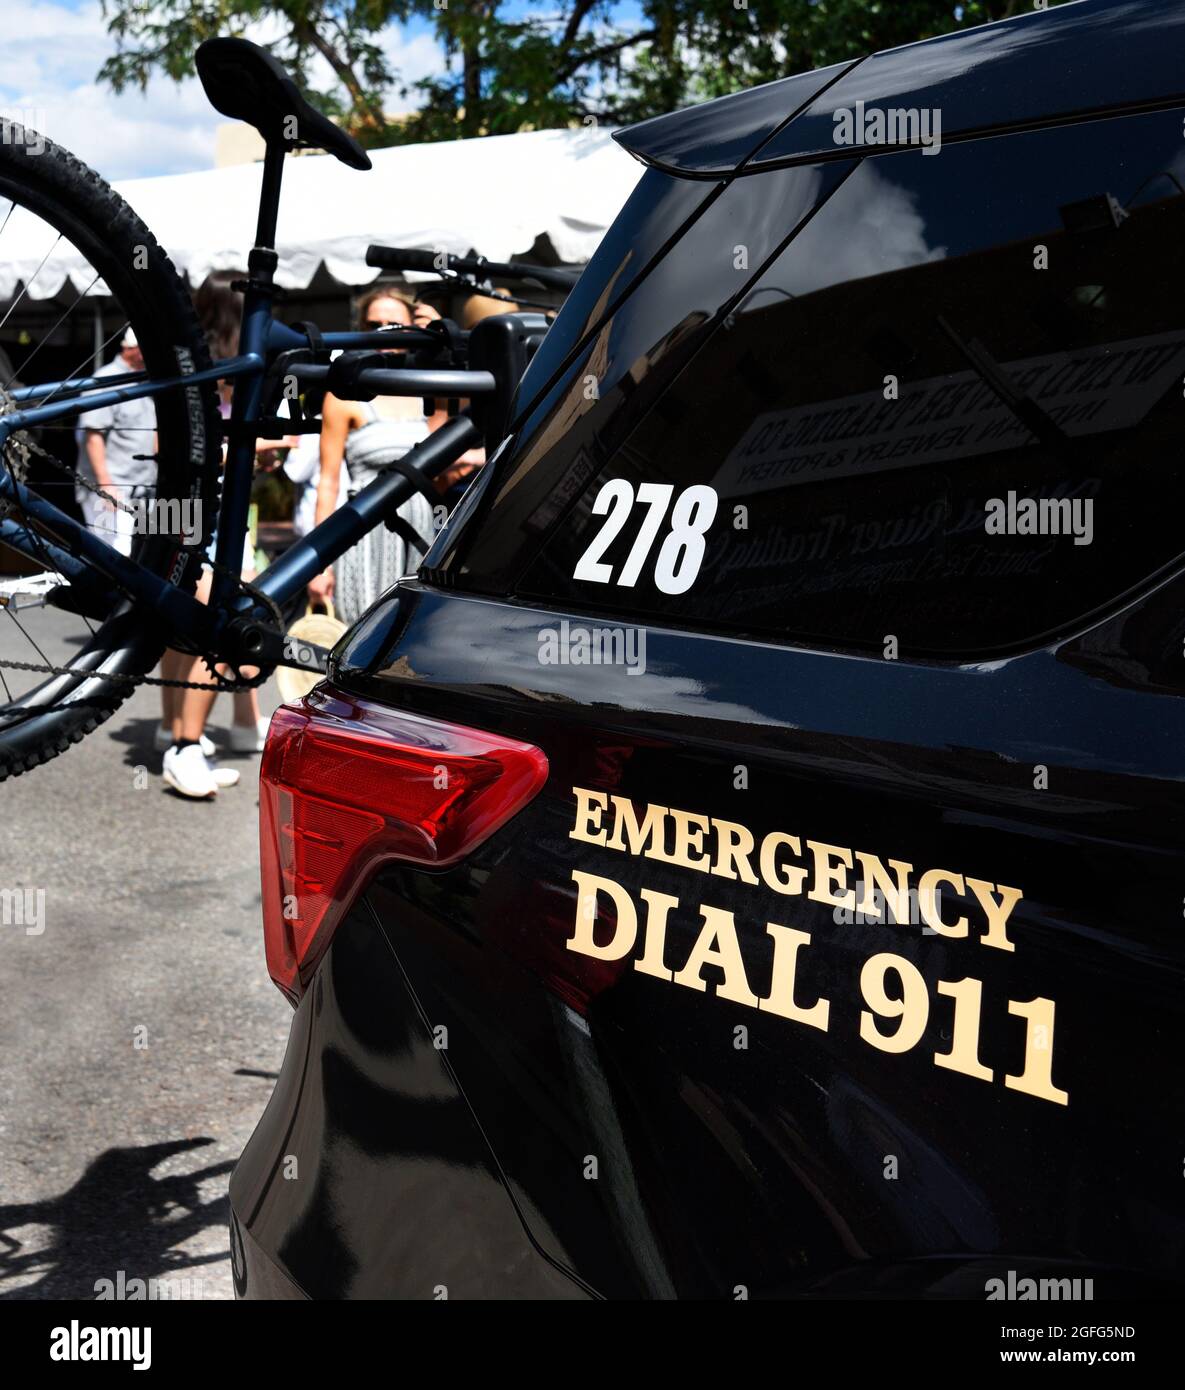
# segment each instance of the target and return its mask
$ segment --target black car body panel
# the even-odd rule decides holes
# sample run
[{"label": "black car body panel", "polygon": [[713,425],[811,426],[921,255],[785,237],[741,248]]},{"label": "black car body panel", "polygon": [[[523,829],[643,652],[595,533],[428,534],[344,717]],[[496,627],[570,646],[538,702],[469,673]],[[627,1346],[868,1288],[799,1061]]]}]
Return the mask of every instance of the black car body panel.
[{"label": "black car body panel", "polygon": [[[279,1279],[292,1283],[286,1296],[435,1299],[444,1288],[452,1298],[547,1298],[587,1296],[579,1285],[554,1267],[533,1244],[474,1114],[434,1042],[431,1027],[400,963],[364,901],[341,924],[305,1002],[296,1014],[283,1074],[257,1131],[234,1174],[234,1210],[249,1241],[240,1295],[280,1297]],[[300,1219],[293,1220],[293,1195],[299,1194]]]},{"label": "black car body panel", "polygon": [[[791,167],[754,171],[776,86],[732,105],[718,141],[704,123],[653,122],[635,143],[671,167],[649,171],[526,375],[513,431],[412,579],[390,592],[338,646],[329,681],[355,699],[535,745],[549,764],[543,790],[467,856],[444,869],[389,862],[362,880],[298,1008],[279,1086],[231,1182],[244,1293],[398,1297],[843,1297],[877,1295],[989,1298],[994,1279],[1092,1280],[1092,1297],[1180,1295],[1185,1273],[1178,1120],[1185,1102],[1185,953],[1180,928],[1185,856],[1185,571],[1179,537],[1185,299],[1172,289],[1185,209],[1181,111],[1127,110],[1167,98],[1147,26],[1159,16],[1166,49],[1182,30],[1168,6],[1082,3],[860,63],[822,97],[859,78],[868,100],[946,83],[963,128],[1009,127],[944,151],[821,152]],[[986,498],[1022,493],[1094,505],[1092,539],[985,529]],[[642,507],[608,540],[606,495],[671,500],[701,488],[717,496],[711,515],[684,508],[672,549]],[[1107,72],[1089,56],[1109,33],[1124,40]],[[718,172],[735,156],[743,174],[692,180],[669,169]]]},{"label": "black car body panel", "polygon": [[[382,702],[533,739],[548,750],[553,775],[545,793],[466,864],[440,874],[387,869],[343,926],[299,1011],[281,1088],[236,1173],[231,1193],[240,1219],[309,1292],[429,1297],[446,1278],[441,1242],[465,1240],[470,1272],[496,1259],[490,1283],[453,1288],[511,1297],[505,1230],[488,1235],[460,1196],[455,1209],[402,1197],[410,1173],[487,1184],[483,1221],[517,1210],[545,1265],[526,1286],[542,1297],[555,1265],[605,1296],[766,1296],[875,1285],[884,1260],[919,1264],[899,1287],[982,1297],[987,1258],[1017,1253],[1049,1276],[1094,1276],[1099,1296],[1173,1286],[1185,1237],[1172,1152],[1180,1077],[1153,1062],[1180,1053],[1182,964],[1177,922],[1185,705],[1096,676],[1086,643],[1016,659],[990,670],[924,668],[799,651],[788,686],[785,650],[650,628],[647,674],[633,679],[622,668],[539,667],[538,630],[559,616],[406,586],[372,626],[367,671],[341,661],[338,683]],[[572,851],[575,786],[772,830],[1024,888],[1009,927],[1014,953],[878,922],[836,926],[830,908],[611,850]],[[665,956],[675,969],[693,947],[701,902],[734,913],[751,988],[763,995],[770,975],[764,920],[793,924],[811,937],[796,984],[800,1004],[831,1001],[826,1032],[643,974],[565,951],[574,914],[573,864],[618,883],[641,908],[643,890],[673,897]],[[923,1042],[904,1056],[882,1055],[860,1037],[860,967],[881,951],[909,960],[928,981],[983,980],[979,1059],[995,1073],[991,1082],[935,1066],[952,1030],[936,995]],[[1007,1005],[1037,997],[1056,1000],[1053,1079],[1067,1106],[1007,1089],[1001,1077],[1023,1071],[1024,1030]],[[1031,790],[1034,728],[1057,729],[1056,794]],[[285,1184],[279,1152],[315,1165],[316,1186]],[[1094,638],[1109,653],[1141,623],[1137,612]],[[431,1027],[448,1028],[447,1055],[432,1052]],[[1150,697],[1161,707],[1153,739],[1145,713]],[[584,1180],[587,1157],[600,1157],[598,1180]],[[1181,586],[1162,603],[1175,623]],[[410,1079],[427,1065],[435,1090]],[[742,762],[752,791],[733,787]]]}]

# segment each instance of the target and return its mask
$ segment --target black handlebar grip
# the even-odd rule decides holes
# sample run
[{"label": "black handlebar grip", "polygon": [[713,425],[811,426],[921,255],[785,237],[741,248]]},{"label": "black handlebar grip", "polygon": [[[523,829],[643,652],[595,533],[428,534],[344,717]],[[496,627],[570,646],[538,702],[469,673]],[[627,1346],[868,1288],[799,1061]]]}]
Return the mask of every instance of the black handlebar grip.
[{"label": "black handlebar grip", "polygon": [[440,267],[435,263],[437,254],[431,251],[406,249],[373,244],[368,247],[365,258],[366,264],[372,267],[397,271],[408,270],[434,272],[439,273]]}]

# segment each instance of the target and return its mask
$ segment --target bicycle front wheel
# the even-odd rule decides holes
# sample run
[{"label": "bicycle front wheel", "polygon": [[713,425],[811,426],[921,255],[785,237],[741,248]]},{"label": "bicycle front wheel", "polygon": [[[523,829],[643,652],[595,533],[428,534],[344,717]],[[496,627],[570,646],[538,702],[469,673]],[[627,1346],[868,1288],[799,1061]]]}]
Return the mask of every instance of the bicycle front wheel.
[{"label": "bicycle front wheel", "polygon": [[[149,378],[175,378],[211,365],[186,285],[135,212],[95,172],[39,134],[5,121],[0,150],[0,414],[19,408],[10,395],[17,387],[90,375],[135,336]],[[103,591],[96,576],[64,567],[50,537],[14,504],[0,504],[0,780],[24,772],[64,751],[102,723],[131,692],[129,678],[151,671],[166,645],[167,634],[122,596]],[[88,475],[86,441],[102,431],[87,431],[77,411],[33,431],[15,432],[5,446],[0,467],[64,511],[80,508],[105,540],[130,551],[136,562],[192,592],[217,509],[221,451],[214,385],[192,384],[154,397],[155,418],[141,423],[143,450],[122,440],[129,471],[150,479],[135,485],[114,478],[107,500],[96,496],[93,470]]]}]

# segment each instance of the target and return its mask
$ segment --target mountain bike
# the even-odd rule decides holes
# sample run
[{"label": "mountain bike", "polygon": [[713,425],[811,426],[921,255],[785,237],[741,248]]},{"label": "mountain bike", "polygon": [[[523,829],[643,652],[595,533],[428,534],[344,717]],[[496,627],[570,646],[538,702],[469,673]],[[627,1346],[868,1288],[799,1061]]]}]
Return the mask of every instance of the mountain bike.
[{"label": "mountain bike", "polygon": [[[368,532],[392,519],[398,506],[478,443],[493,448],[507,426],[515,385],[549,323],[544,314],[521,312],[480,323],[471,336],[446,319],[427,327],[322,333],[311,322],[288,327],[272,316],[277,296],[275,234],[285,155],[294,148],[320,148],[356,170],[371,168],[366,151],[307,103],[280,63],[246,39],[218,38],[203,43],[194,59],[206,94],[219,113],[254,125],[266,141],[254,245],[248,259],[236,356],[212,362],[184,281],[135,213],[98,175],[44,137],[9,122],[0,131],[1,269],[5,228],[33,219],[55,238],[37,274],[63,242],[83,257],[95,275],[15,366],[0,392],[0,552],[18,574],[0,574],[0,619],[27,646],[19,656],[0,655],[0,780],[43,763],[93,731],[151,672],[167,646],[204,657],[217,688],[241,689],[264,680],[280,664],[323,672],[329,653],[310,644],[286,644],[280,607]],[[319,432],[320,421],[309,404],[326,391],[357,401],[388,393],[469,403],[249,583],[240,578],[258,441]],[[156,482],[151,510],[140,505],[127,556],[51,500],[55,486],[98,492],[107,507],[131,511],[130,503],[85,479],[69,459],[80,414],[141,397],[154,401]],[[489,276],[569,290],[575,277],[564,270],[371,246],[367,262],[381,269],[427,270],[487,293]],[[74,370],[54,381],[21,385],[36,358],[90,292],[107,289],[116,325]],[[139,342],[144,370],[96,376],[92,366],[130,326]],[[199,603],[193,593],[203,562],[214,570],[210,603]],[[217,383],[231,383],[229,419],[219,410]],[[14,296],[0,329],[27,294],[35,274]],[[62,636],[62,613],[79,629]],[[181,518],[202,519],[182,530]]]}]

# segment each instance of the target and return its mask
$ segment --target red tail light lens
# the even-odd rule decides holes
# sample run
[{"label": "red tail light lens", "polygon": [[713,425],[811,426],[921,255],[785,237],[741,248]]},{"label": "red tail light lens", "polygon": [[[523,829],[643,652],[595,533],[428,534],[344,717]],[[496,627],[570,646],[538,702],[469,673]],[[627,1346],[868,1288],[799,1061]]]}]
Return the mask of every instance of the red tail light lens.
[{"label": "red tail light lens", "polygon": [[547,759],[539,748],[511,739],[387,708],[322,687],[300,702],[280,707],[273,716],[260,769],[260,803],[262,898],[267,961],[271,978],[293,1003],[299,999],[341,916],[377,865],[393,858],[433,868],[457,863],[533,799],[547,778]]}]

